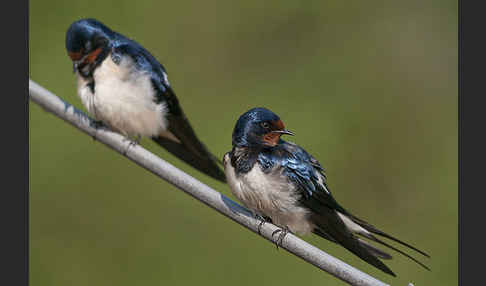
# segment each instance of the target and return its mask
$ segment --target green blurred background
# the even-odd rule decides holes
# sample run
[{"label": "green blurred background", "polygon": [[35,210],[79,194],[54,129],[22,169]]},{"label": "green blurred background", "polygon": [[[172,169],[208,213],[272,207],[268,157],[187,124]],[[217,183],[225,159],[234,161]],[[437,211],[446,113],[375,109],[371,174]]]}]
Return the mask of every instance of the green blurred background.
[{"label": "green blurred background", "polygon": [[[290,138],[315,156],[327,170],[330,187],[338,201],[351,211],[386,231],[430,253],[432,259],[421,259],[433,269],[427,272],[406,258],[397,255],[387,263],[399,276],[395,279],[370,266],[339,246],[314,236],[302,238],[344,261],[392,285],[454,285],[458,284],[457,131],[457,1],[404,1],[92,1],[30,0],[29,44],[30,78],[85,111],[76,95],[75,77],[64,47],[65,33],[70,23],[83,17],[94,17],[145,46],[168,70],[169,78],[181,103],[198,135],[219,158],[231,148],[231,133],[238,116],[253,106],[265,106],[276,112],[297,136]],[[60,120],[30,102],[30,283],[34,285],[345,285],[341,281],[265,241]],[[148,140],[143,138],[141,145],[233,199],[228,187],[192,169]]]}]

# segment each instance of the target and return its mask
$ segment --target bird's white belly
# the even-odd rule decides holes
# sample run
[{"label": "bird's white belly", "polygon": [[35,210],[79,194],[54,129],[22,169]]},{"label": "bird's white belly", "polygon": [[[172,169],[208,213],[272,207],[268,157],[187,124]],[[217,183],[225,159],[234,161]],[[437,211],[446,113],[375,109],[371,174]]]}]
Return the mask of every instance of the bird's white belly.
[{"label": "bird's white belly", "polygon": [[228,153],[224,157],[224,167],[227,181],[233,194],[248,208],[256,213],[270,217],[275,224],[282,227],[288,226],[292,232],[303,234],[309,233],[313,230],[314,226],[309,219],[310,212],[299,205],[300,194],[295,189],[280,172],[272,172],[265,174],[261,171],[260,167],[255,164],[252,170],[247,173],[237,176],[234,169],[231,165],[230,159]]},{"label": "bird's white belly", "polygon": [[154,102],[155,96],[155,92],[148,74],[135,70],[133,62],[130,57],[123,57],[119,65],[115,64],[112,60],[110,54],[106,58],[94,72],[93,77],[95,82],[94,95],[85,80],[78,73],[78,94],[89,113],[97,119],[102,121],[115,130],[127,136],[157,136],[167,129],[167,121],[165,116],[167,112],[167,108],[165,103],[157,104]]}]

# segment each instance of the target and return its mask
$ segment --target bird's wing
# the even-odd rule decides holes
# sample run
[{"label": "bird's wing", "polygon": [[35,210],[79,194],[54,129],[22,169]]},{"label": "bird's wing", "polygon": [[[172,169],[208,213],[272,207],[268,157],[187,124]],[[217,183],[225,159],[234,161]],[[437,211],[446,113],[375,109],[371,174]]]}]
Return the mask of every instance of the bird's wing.
[{"label": "bird's wing", "polygon": [[138,68],[150,74],[152,83],[156,91],[156,98],[153,99],[157,103],[166,103],[168,110],[166,118],[168,122],[168,130],[157,137],[151,139],[188,164],[202,172],[220,181],[225,182],[226,178],[221,168],[217,163],[222,164],[218,157],[209,152],[205,145],[199,140],[179,104],[178,100],[169,83],[165,69],[150,53],[141,46],[134,42],[125,38],[114,50],[117,52],[131,56],[134,60]]},{"label": "bird's wing", "polygon": [[380,251],[378,256],[376,251],[371,249],[368,244],[361,242],[348,228],[338,214],[338,212],[346,212],[335,200],[332,196],[325,182],[324,170],[317,160],[300,147],[292,143],[285,142],[283,145],[288,154],[281,162],[285,174],[291,182],[295,184],[302,193],[301,203],[313,211],[310,218],[316,226],[315,233],[325,238],[341,245],[362,259],[367,262],[388,274],[395,276],[391,269],[386,266],[378,257],[390,256]]},{"label": "bird's wing", "polygon": [[[347,212],[333,197],[327,185],[324,169],[318,161],[303,149],[297,145],[289,142],[284,142],[282,146],[286,152],[285,159],[281,160],[281,164],[284,169],[285,174],[291,181],[297,185],[302,193],[304,201],[309,200],[319,202],[319,207],[326,207],[346,214]],[[317,208],[315,211],[319,211]]]},{"label": "bird's wing", "polygon": [[289,153],[289,157],[284,165],[287,175],[291,181],[298,185],[303,194],[301,202],[313,211],[313,221],[322,229],[316,229],[315,233],[325,238],[343,245],[343,246],[363,259],[387,273],[392,271],[380,261],[369,256],[370,255],[386,259],[392,258],[385,252],[358,238],[353,234],[358,234],[392,249],[414,261],[426,269],[430,270],[427,266],[408,254],[400,250],[377,238],[372,234],[377,234],[395,241],[420,253],[428,257],[428,254],[392,236],[387,234],[368,223],[356,217],[339,205],[332,195],[327,185],[324,170],[318,161],[304,150],[296,145],[287,142],[286,148]]}]

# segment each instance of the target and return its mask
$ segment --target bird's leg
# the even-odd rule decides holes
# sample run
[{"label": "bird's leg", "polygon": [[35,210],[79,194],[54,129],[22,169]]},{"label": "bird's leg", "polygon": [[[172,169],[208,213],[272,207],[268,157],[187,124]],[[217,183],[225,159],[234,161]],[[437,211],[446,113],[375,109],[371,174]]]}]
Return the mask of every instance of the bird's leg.
[{"label": "bird's leg", "polygon": [[255,219],[260,220],[260,222],[258,226],[258,232],[261,236],[261,227],[267,222],[271,222],[271,219],[265,216],[261,215],[257,213],[253,213]]},{"label": "bird's leg", "polygon": [[102,121],[98,120],[94,120],[91,122],[91,126],[95,129],[95,133],[92,137],[93,140],[96,141],[96,137],[97,135],[98,129],[104,127],[104,125]]},{"label": "bird's leg", "polygon": [[283,240],[286,235],[290,232],[291,232],[287,225],[285,226],[280,229],[275,230],[272,234],[272,238],[276,233],[280,233],[275,243],[278,251],[279,246],[282,246]]}]

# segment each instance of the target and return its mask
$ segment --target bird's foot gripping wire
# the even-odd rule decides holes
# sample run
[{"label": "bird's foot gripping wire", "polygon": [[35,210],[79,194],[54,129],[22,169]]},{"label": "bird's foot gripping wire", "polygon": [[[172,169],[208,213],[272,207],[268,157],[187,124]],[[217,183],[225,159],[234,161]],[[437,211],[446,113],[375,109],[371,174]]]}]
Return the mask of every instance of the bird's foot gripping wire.
[{"label": "bird's foot gripping wire", "polygon": [[97,121],[91,121],[91,126],[95,129],[95,133],[92,137],[93,141],[96,141],[97,140],[96,136],[97,136],[98,129],[99,129],[105,126],[102,121],[95,120]]},{"label": "bird's foot gripping wire", "polygon": [[275,230],[272,234],[272,238],[275,234],[279,233],[279,235],[275,243],[278,251],[279,246],[282,246],[283,240],[286,235],[290,232],[291,234],[290,228],[289,230],[288,226],[285,226],[280,229]]},{"label": "bird's foot gripping wire", "polygon": [[123,155],[125,155],[126,156],[128,151],[130,148],[130,147],[138,145],[141,139],[141,136],[139,135],[137,135],[134,140],[130,139],[131,138],[127,136],[125,139],[127,141],[129,141],[129,143],[127,147],[123,153]]},{"label": "bird's foot gripping wire", "polygon": [[261,227],[267,222],[271,222],[271,219],[268,217],[255,213],[254,214],[255,219],[259,220],[260,221],[258,227],[258,232],[261,236]]}]

